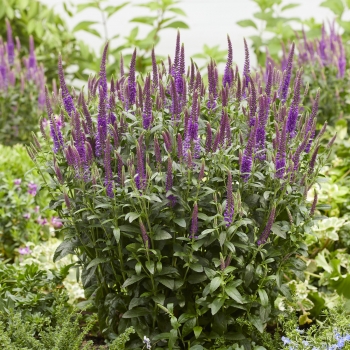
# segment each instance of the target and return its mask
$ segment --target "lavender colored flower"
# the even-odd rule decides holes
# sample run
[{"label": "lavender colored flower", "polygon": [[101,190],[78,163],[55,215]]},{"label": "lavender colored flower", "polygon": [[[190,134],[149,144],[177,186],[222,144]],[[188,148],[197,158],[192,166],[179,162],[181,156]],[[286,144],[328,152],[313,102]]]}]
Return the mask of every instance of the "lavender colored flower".
[{"label": "lavender colored flower", "polygon": [[270,234],[271,229],[275,219],[276,209],[277,208],[273,207],[270,213],[266,226],[257,242],[257,245],[260,245],[265,243],[268,238]]},{"label": "lavender colored flower", "polygon": [[245,59],[243,73],[243,75],[245,83],[243,87],[244,94],[243,94],[245,98],[245,89],[249,87],[248,86],[250,81],[250,66],[249,51],[247,43],[245,38],[244,37],[244,41]]},{"label": "lavender colored flower", "polygon": [[26,213],[23,215],[23,219],[24,218],[27,220],[29,220],[31,215],[30,213]]},{"label": "lavender colored flower", "polygon": [[289,87],[292,73],[293,61],[295,45],[293,41],[289,54],[287,64],[287,66],[285,70],[285,73],[281,88],[281,94],[280,98],[283,103],[286,101]]},{"label": "lavender colored flower", "polygon": [[229,36],[227,34],[228,48],[228,54],[224,72],[223,79],[223,84],[224,88],[227,84],[230,88],[232,84],[233,83],[232,78],[230,74],[230,70],[232,66],[232,55],[233,57],[232,50],[232,44]]},{"label": "lavender colored flower", "polygon": [[285,173],[286,161],[286,137],[287,131],[286,133],[287,127],[287,123],[284,123],[284,124],[278,148],[278,152],[277,152],[275,164],[276,172],[276,177],[280,179],[283,179]]},{"label": "lavender colored flower", "polygon": [[308,173],[311,174],[313,173],[315,165],[318,152],[320,146],[317,146],[312,155],[311,158],[309,165],[309,169]]},{"label": "lavender colored flower", "polygon": [[227,200],[226,207],[224,215],[224,220],[226,223],[226,227],[229,227],[232,223],[234,211],[233,188],[232,190],[232,175],[230,171],[228,171],[227,186]]},{"label": "lavender colored flower", "polygon": [[143,128],[148,130],[151,126],[152,116],[152,107],[151,88],[151,80],[149,75],[146,79],[144,92],[145,94],[145,100],[143,112],[142,116],[143,120]]},{"label": "lavender colored flower", "polygon": [[144,158],[143,153],[141,149],[141,140],[139,140],[139,142],[137,145],[137,172],[135,180],[137,189],[140,190],[142,190],[146,188],[146,172],[144,162]]},{"label": "lavender colored flower", "polygon": [[158,76],[158,72],[157,63],[155,55],[154,47],[153,46],[151,55],[152,59],[152,64],[153,76],[152,74],[153,82],[153,88],[156,89],[158,88],[158,83],[159,81]]},{"label": "lavender colored flower", "polygon": [[54,228],[61,228],[63,225],[62,220],[58,217],[52,217],[51,219],[51,223]]},{"label": "lavender colored flower", "polygon": [[247,144],[243,154],[242,160],[240,168],[241,176],[242,177],[244,182],[247,182],[251,174],[251,172],[253,161],[253,151],[255,147],[256,137],[257,128],[257,124],[256,124],[251,128]]},{"label": "lavender colored flower", "polygon": [[40,215],[37,220],[37,223],[42,226],[46,225],[48,222],[49,221],[45,218],[42,218]]},{"label": "lavender colored flower", "polygon": [[103,149],[107,135],[107,108],[106,103],[107,97],[104,93],[102,88],[100,88],[99,99],[98,111],[97,122],[98,131],[96,137],[96,156],[100,157],[103,153]]},{"label": "lavender colored flower", "polygon": [[305,153],[309,153],[315,134],[315,132],[312,128],[314,121],[317,115],[319,103],[320,95],[320,91],[318,88],[316,95],[312,108],[312,110],[309,118],[307,122],[307,126],[305,132],[306,136],[311,130],[311,133],[310,138],[305,150]]},{"label": "lavender colored flower", "polygon": [[28,65],[30,69],[36,70],[37,66],[35,53],[34,48],[34,40],[32,35],[30,35],[29,42],[29,56]]},{"label": "lavender colored flower", "polygon": [[151,342],[149,338],[145,336],[144,335],[143,342],[148,350],[152,348]]},{"label": "lavender colored flower", "polygon": [[101,60],[99,76],[100,77],[99,82],[103,92],[103,95],[107,97],[108,91],[107,79],[106,74],[106,65],[108,49],[108,42],[107,42],[104,48]]},{"label": "lavender colored flower", "polygon": [[13,65],[14,63],[15,55],[14,48],[14,44],[12,34],[12,29],[9,21],[6,18],[7,36],[7,49],[8,61],[10,65]]},{"label": "lavender colored flower", "polygon": [[208,154],[211,151],[212,147],[212,131],[209,121],[206,125],[206,138],[205,149]]},{"label": "lavender colored flower", "polygon": [[178,133],[177,138],[177,152],[178,158],[180,161],[181,163],[183,156],[183,142],[182,137],[180,133]]},{"label": "lavender colored flower", "polygon": [[33,182],[29,182],[28,185],[28,193],[33,196],[35,196],[37,192],[38,188],[38,185]]},{"label": "lavender colored flower", "polygon": [[318,195],[316,191],[314,193],[314,197],[312,205],[310,211],[310,216],[313,216],[315,211],[318,199]]},{"label": "lavender colored flower", "polygon": [[64,107],[69,116],[70,115],[71,115],[74,110],[75,113],[75,108],[73,100],[70,94],[66,85],[62,64],[62,59],[61,54],[59,54],[58,61],[58,73],[62,92],[62,96]]},{"label": "lavender colored flower", "polygon": [[22,255],[28,255],[32,253],[32,252],[28,246],[24,247],[22,247],[18,249],[19,254]]},{"label": "lavender colored flower", "polygon": [[149,248],[150,246],[149,236],[148,235],[145,227],[141,220],[140,219],[140,224],[139,222],[142,238],[143,242],[146,248]]},{"label": "lavender colored flower", "polygon": [[14,179],[13,184],[14,182],[14,185],[19,187],[21,185],[22,179],[18,178],[19,179]]},{"label": "lavender colored flower", "polygon": [[129,97],[128,104],[128,109],[133,105],[135,104],[136,100],[136,80],[135,76],[136,58],[136,49],[135,49],[132,56],[130,64],[129,74],[128,81],[128,93]]},{"label": "lavender colored flower", "polygon": [[294,88],[294,94],[292,102],[289,110],[287,122],[287,132],[289,133],[290,137],[294,137],[296,133],[295,132],[298,117],[299,109],[300,98],[301,78],[301,71],[299,70],[296,77]]}]

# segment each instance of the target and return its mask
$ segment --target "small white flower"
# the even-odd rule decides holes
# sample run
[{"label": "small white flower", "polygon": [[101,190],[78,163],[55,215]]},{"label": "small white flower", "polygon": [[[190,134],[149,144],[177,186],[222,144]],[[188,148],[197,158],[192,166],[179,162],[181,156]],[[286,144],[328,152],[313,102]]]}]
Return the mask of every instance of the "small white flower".
[{"label": "small white flower", "polygon": [[144,336],[143,342],[146,346],[147,349],[151,349],[151,345],[150,340],[147,336]]}]

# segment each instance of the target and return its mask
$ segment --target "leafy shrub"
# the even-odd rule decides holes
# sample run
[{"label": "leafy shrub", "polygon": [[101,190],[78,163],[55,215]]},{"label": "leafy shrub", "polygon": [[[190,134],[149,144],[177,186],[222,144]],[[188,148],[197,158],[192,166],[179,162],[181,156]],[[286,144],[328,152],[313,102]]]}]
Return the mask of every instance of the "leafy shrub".
[{"label": "leafy shrub", "polygon": [[55,260],[74,253],[79,259],[86,296],[96,303],[101,328],[111,339],[132,325],[140,338],[129,343],[132,349],[140,348],[144,336],[149,337],[152,344],[170,349],[190,347],[201,349],[212,346],[218,337],[234,341],[247,348],[256,337],[250,330],[249,325],[263,332],[267,322],[274,322],[278,311],[273,304],[280,293],[291,297],[283,275],[302,277],[305,264],[300,257],[307,254],[307,247],[303,241],[311,226],[317,198],[312,205],[307,205],[305,198],[309,188],[315,183],[320,168],[324,165],[331,144],[318,154],[323,130],[314,138],[313,134],[316,124],[317,102],[310,113],[298,107],[301,101],[301,71],[297,72],[292,93],[290,87],[293,57],[293,46],[284,73],[269,70],[266,87],[261,76],[249,74],[249,53],[246,45],[246,61],[242,76],[232,68],[232,47],[229,39],[229,52],[222,85],[219,84],[217,67],[213,61],[208,67],[208,91],[194,63],[185,76],[184,50],[178,34],[174,59],[167,69],[163,65],[158,67],[153,56],[153,75],[135,78],[136,49],[132,58],[128,78],[122,72],[117,80],[107,84],[106,67],[107,45],[104,50],[99,77],[88,82],[88,96],[72,97],[66,85],[60,59],[59,73],[65,112],[64,128],[56,126],[48,93],[47,102],[51,139],[43,132],[47,143],[32,146],[29,153],[39,169],[51,174],[50,191],[55,199],[51,205],[61,212],[65,221],[65,241],[57,248]]},{"label": "leafy shrub", "polygon": [[24,253],[23,249],[29,241],[36,245],[40,241],[47,240],[50,236],[55,234],[55,229],[62,226],[61,222],[53,211],[44,210],[49,205],[48,191],[42,191],[39,194],[40,185],[43,180],[33,168],[33,163],[23,146],[18,145],[12,148],[0,145],[0,151],[2,155],[0,161],[0,253],[3,257],[13,259],[18,253],[18,247]]},{"label": "leafy shrub", "polygon": [[31,131],[38,130],[38,124],[39,116],[45,104],[45,97],[44,93],[45,79],[43,67],[37,64],[34,48],[33,38],[30,36],[30,52],[28,57],[25,57],[22,64],[19,54],[21,47],[19,40],[16,40],[16,48],[12,35],[12,30],[9,22],[7,20],[7,42],[0,41],[0,104],[1,108],[0,125],[0,142],[4,144],[11,145],[20,142],[28,142]]}]

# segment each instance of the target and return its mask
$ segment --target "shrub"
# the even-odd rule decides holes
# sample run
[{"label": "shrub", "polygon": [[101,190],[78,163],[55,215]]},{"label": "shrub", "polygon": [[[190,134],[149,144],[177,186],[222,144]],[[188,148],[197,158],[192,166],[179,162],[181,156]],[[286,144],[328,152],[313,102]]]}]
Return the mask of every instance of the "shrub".
[{"label": "shrub", "polygon": [[21,47],[18,37],[15,44],[12,35],[12,30],[9,22],[7,20],[7,42],[0,41],[0,104],[1,108],[0,123],[0,142],[4,144],[11,145],[21,142],[28,142],[31,131],[38,130],[38,122],[40,114],[45,104],[45,97],[44,93],[45,79],[43,67],[38,65],[35,54],[33,38],[30,36],[30,52],[28,57],[24,58],[22,63],[19,55]]},{"label": "shrub", "polygon": [[69,254],[76,254],[79,259],[86,296],[94,301],[98,311],[101,329],[111,338],[133,325],[139,337],[129,344],[133,349],[142,347],[142,338],[147,336],[152,344],[171,349],[192,347],[198,349],[212,346],[219,336],[246,347],[256,338],[247,325],[253,325],[262,333],[268,322],[273,322],[278,312],[273,303],[280,293],[290,297],[284,274],[301,276],[306,264],[299,257],[308,253],[303,240],[311,225],[317,199],[309,206],[305,199],[308,190],[317,179],[318,171],[326,161],[331,143],[318,155],[323,129],[314,139],[313,134],[316,124],[317,102],[310,113],[301,108],[301,70],[297,72],[291,89],[293,46],[284,73],[269,70],[266,85],[262,76],[250,73],[248,48],[242,77],[232,66],[232,47],[229,39],[229,53],[221,86],[216,65],[213,60],[208,67],[208,90],[193,61],[186,76],[183,44],[177,36],[175,58],[166,70],[164,63],[158,66],[153,53],[153,75],[135,77],[135,50],[127,77],[123,72],[108,85],[105,72],[108,44],[104,49],[99,78],[89,79],[87,96],[72,97],[65,83],[60,58],[59,72],[65,115],[64,128],[57,127],[47,92],[47,109],[50,120],[51,139],[43,132],[47,143],[32,145],[28,152],[41,171],[47,170],[53,179],[48,185],[55,200],[51,204],[65,217],[65,241],[56,249],[55,260]]}]

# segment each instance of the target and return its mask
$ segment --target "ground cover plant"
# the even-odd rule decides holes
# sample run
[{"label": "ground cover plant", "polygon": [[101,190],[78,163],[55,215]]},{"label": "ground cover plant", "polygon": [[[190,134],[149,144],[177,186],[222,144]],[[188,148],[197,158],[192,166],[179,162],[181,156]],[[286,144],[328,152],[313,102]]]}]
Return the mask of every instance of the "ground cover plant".
[{"label": "ground cover plant", "polygon": [[0,164],[0,253],[1,257],[13,261],[15,256],[27,254],[32,250],[26,243],[37,244],[41,241],[46,241],[51,237],[58,234],[58,230],[63,226],[61,221],[53,210],[47,210],[50,200],[47,191],[39,191],[43,179],[34,168],[34,164],[27,153],[25,147],[18,145],[12,147],[0,145],[0,151],[1,155]]},{"label": "ground cover plant", "polygon": [[0,106],[1,110],[0,121],[0,141],[2,144],[11,145],[22,142],[28,142],[32,131],[38,130],[38,121],[45,104],[45,92],[44,94],[45,81],[44,70],[42,66],[38,65],[35,54],[33,38],[29,36],[30,47],[30,51],[28,56],[22,59],[20,55],[21,45],[18,39],[14,40],[10,23],[6,20],[7,30],[7,41],[3,41],[0,37]]},{"label": "ground cover plant", "polygon": [[50,206],[60,212],[64,221],[65,240],[56,251],[55,260],[70,253],[78,256],[86,297],[93,300],[98,311],[100,325],[106,336],[112,338],[132,325],[139,337],[131,340],[130,348],[141,348],[144,335],[159,348],[210,348],[219,336],[249,348],[255,339],[246,322],[262,333],[268,322],[274,322],[278,313],[274,303],[279,293],[291,297],[284,275],[301,277],[306,264],[299,257],[307,254],[307,247],[303,241],[312,224],[317,198],[310,205],[306,201],[306,194],[317,178],[319,170],[325,163],[332,141],[319,152],[324,128],[314,137],[317,109],[317,97],[310,113],[300,108],[303,93],[302,72],[293,70],[293,44],[290,50],[287,66],[283,73],[269,69],[266,81],[258,74],[250,75],[248,46],[242,75],[232,64],[232,47],[229,39],[229,53],[222,82],[219,82],[216,64],[212,61],[208,67],[209,87],[205,86],[199,72],[193,62],[186,73],[183,47],[178,34],[174,59],[158,66],[153,52],[152,74],[135,77],[136,49],[132,57],[128,77],[123,71],[108,84],[106,74],[107,44],[104,50],[99,77],[89,80],[87,95],[72,96],[65,82],[62,64],[59,57],[59,75],[64,113],[64,127],[58,128],[47,91],[47,110],[50,123],[50,137],[42,127],[45,142],[33,144],[28,153],[42,172],[46,170],[53,179],[48,185],[54,198]]}]

